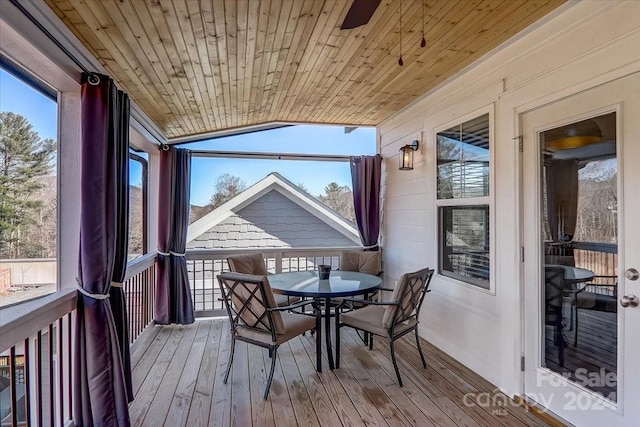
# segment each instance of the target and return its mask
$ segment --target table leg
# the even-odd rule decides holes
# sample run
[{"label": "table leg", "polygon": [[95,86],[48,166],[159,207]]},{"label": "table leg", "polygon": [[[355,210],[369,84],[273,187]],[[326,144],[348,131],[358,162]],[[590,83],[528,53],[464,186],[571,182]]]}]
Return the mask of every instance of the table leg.
[{"label": "table leg", "polygon": [[322,344],[321,340],[322,332],[322,325],[321,318],[322,314],[321,302],[317,300],[313,305],[315,313],[317,329],[315,333],[316,343],[316,356],[317,372],[322,372],[322,359],[321,352]]},{"label": "table leg", "polygon": [[[370,335],[369,337],[369,332],[365,331],[363,333],[364,337],[364,341],[365,345],[368,345],[369,343]],[[370,293],[366,292],[364,294],[364,299],[367,300],[369,299],[369,294]]]},{"label": "table leg", "polygon": [[325,329],[326,345],[330,370],[333,370],[335,368],[334,364],[334,360],[331,341],[331,329],[330,324],[331,320],[330,305],[330,298],[325,298]]},{"label": "table leg", "polygon": [[341,345],[340,340],[340,332],[339,334],[340,322],[339,317],[340,311],[340,307],[338,304],[335,308],[334,317],[335,315],[335,325],[336,339],[335,350],[336,354],[335,361],[335,368],[338,369],[340,368],[340,350],[341,352],[340,345]]}]

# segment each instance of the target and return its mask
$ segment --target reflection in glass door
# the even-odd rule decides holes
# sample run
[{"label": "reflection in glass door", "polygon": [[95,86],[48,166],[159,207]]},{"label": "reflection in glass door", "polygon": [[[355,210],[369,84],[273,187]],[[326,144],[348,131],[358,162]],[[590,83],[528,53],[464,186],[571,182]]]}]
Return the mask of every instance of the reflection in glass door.
[{"label": "reflection in glass door", "polygon": [[541,286],[544,294],[542,309],[542,363],[544,367],[562,375],[574,383],[600,394],[613,402],[617,402],[617,330],[617,171],[616,148],[616,113],[610,113],[540,132],[541,173],[542,227],[540,247],[544,254]]}]

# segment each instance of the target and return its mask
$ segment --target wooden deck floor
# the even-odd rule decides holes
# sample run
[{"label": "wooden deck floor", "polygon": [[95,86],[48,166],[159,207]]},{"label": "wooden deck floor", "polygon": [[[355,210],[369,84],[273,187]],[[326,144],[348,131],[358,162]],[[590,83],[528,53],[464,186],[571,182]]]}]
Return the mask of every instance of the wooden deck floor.
[{"label": "wooden deck floor", "polygon": [[558,348],[553,338],[554,329],[550,326],[546,326],[546,366],[556,372],[561,373],[567,377],[575,379],[575,373],[583,369],[581,384],[593,391],[597,392],[616,402],[617,386],[592,386],[584,381],[585,375],[595,374],[597,379],[602,377],[602,371],[606,375],[617,375],[617,314],[613,313],[579,309],[578,345],[574,347],[575,341],[575,331],[569,331],[570,307],[566,307],[564,315],[566,327],[563,332],[567,345],[564,351],[564,366],[559,366]]},{"label": "wooden deck floor", "polygon": [[[142,426],[351,426],[379,425],[384,426],[543,426],[545,422],[516,405],[489,383],[437,349],[423,341],[428,367],[423,370],[415,343],[408,338],[400,339],[396,348],[404,384],[403,388],[398,387],[386,343],[379,339],[370,352],[351,329],[343,328],[341,366],[339,370],[316,373],[314,340],[309,334],[292,340],[278,349],[278,362],[268,400],[262,398],[270,361],[266,349],[238,342],[231,374],[226,386],[222,381],[229,351],[228,321],[207,319],[188,326],[155,326],[143,334],[134,348],[132,359],[133,374],[136,397],[130,406],[131,424]],[[488,407],[473,404],[480,393],[493,398],[494,404]]]}]

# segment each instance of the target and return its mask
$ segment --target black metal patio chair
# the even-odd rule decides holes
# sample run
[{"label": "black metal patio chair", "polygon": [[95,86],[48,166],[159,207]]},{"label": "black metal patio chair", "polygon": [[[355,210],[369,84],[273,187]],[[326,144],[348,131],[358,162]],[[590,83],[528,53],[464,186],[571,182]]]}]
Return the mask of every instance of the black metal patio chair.
[{"label": "black metal patio chair", "polygon": [[[229,376],[233,360],[235,345],[236,341],[241,341],[268,349],[272,361],[264,396],[264,400],[268,396],[274,372],[278,347],[287,341],[309,330],[320,331],[320,311],[316,310],[315,318],[289,311],[315,302],[310,300],[283,307],[277,306],[272,290],[267,277],[229,272],[225,272],[218,275],[218,281],[231,326],[231,346],[228,364],[224,380],[225,385]],[[316,333],[316,347],[320,346],[321,333]]]},{"label": "black metal patio chair", "polygon": [[391,300],[387,302],[353,299],[345,299],[346,303],[353,302],[365,305],[364,308],[340,314],[339,306],[335,308],[336,324],[336,368],[339,368],[340,354],[340,328],[347,326],[367,332],[369,336],[369,350],[373,345],[373,335],[377,335],[388,339],[393,363],[399,385],[403,385],[396,360],[394,344],[396,340],[413,331],[418,349],[424,368],[426,368],[426,362],[421,347],[418,332],[419,316],[421,308],[435,270],[426,268],[415,272],[406,274],[401,277],[398,284],[394,290]]}]

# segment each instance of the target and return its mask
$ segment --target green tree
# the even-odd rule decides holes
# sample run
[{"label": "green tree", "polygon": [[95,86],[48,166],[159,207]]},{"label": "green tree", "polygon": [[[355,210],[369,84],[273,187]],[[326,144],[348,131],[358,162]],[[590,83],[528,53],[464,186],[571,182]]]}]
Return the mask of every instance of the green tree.
[{"label": "green tree", "polygon": [[217,208],[242,192],[246,189],[246,183],[241,178],[225,173],[217,178],[215,186],[216,191],[212,196],[210,200],[210,210]]},{"label": "green tree", "polygon": [[43,205],[42,201],[37,198],[37,193],[43,186],[42,177],[52,173],[52,161],[56,146],[55,141],[51,139],[41,139],[24,116],[9,112],[0,112],[0,257],[12,258],[42,256],[42,242],[29,237]]},{"label": "green tree", "polygon": [[320,201],[351,222],[355,222],[355,215],[354,211],[352,190],[347,186],[341,186],[335,182],[332,182],[325,187],[325,194],[317,196],[319,201]]},{"label": "green tree", "polygon": [[310,195],[311,194],[307,187],[306,187],[304,183],[301,182],[297,184],[297,187],[304,192]]}]

